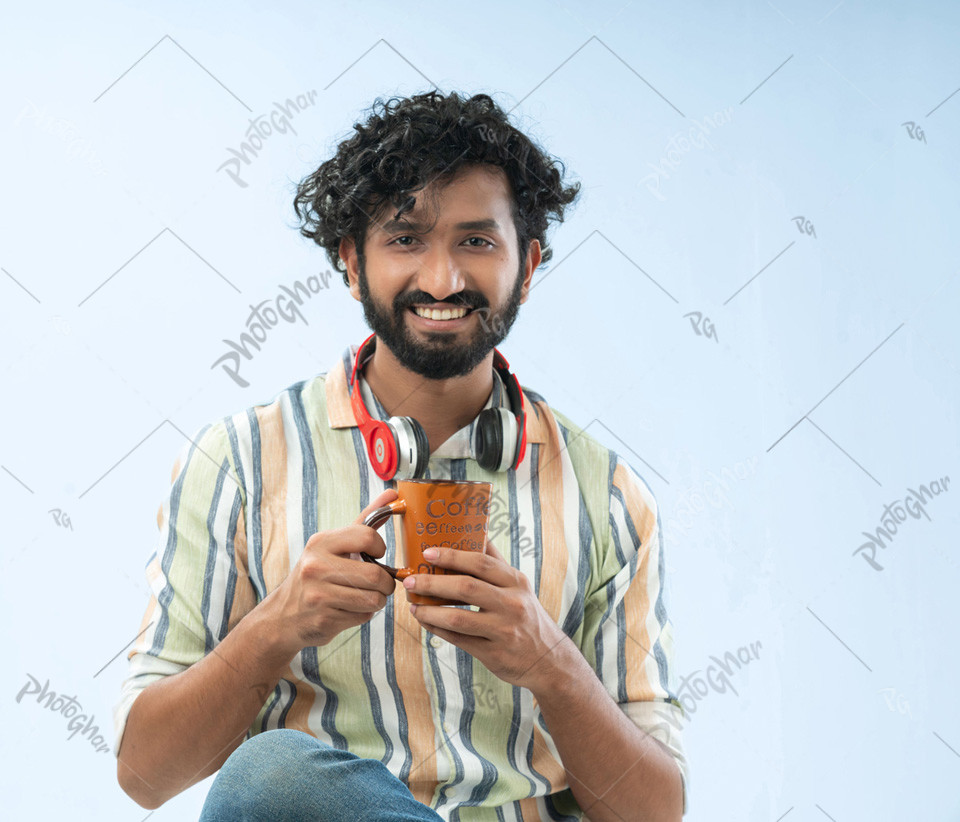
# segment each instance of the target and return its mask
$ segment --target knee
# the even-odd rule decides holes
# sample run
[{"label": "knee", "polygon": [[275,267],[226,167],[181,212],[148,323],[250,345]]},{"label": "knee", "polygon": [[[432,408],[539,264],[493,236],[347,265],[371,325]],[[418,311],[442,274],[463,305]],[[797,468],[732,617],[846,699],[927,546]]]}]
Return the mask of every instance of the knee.
[{"label": "knee", "polygon": [[316,746],[324,746],[323,742],[304,732],[291,729],[274,729],[257,734],[242,743],[231,755],[225,764],[234,763],[240,767],[251,761],[299,756],[306,750]]},{"label": "knee", "polygon": [[317,749],[329,748],[326,744],[304,732],[291,729],[275,729],[258,734],[242,743],[231,755],[221,768],[221,773],[230,778],[242,780],[245,785],[254,782],[268,783],[257,787],[258,790],[271,784],[277,775],[282,774],[288,778],[296,773],[306,754]]},{"label": "knee", "polygon": [[248,819],[252,808],[268,808],[290,804],[292,789],[308,755],[329,746],[304,732],[288,729],[278,729],[260,733],[243,742],[226,760],[210,789],[205,807],[211,810],[211,819]]},{"label": "knee", "polygon": [[[377,818],[404,819],[424,818],[424,808],[379,760],[361,758],[350,752],[336,748],[303,732],[287,729],[263,732],[246,741],[227,759],[210,789],[200,822],[232,822],[297,820]],[[391,809],[385,817],[384,804]]]}]

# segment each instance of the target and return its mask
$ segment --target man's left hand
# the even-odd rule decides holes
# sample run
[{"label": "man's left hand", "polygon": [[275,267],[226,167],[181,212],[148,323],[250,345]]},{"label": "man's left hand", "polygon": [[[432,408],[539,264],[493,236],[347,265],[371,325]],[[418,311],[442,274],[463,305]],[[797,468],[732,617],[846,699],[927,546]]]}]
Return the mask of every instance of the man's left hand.
[{"label": "man's left hand", "polygon": [[425,557],[431,564],[450,570],[451,574],[416,574],[404,580],[404,586],[418,594],[460,601],[478,607],[478,611],[435,605],[411,605],[411,612],[423,627],[474,656],[499,678],[511,684],[525,687],[536,693],[540,686],[549,684],[554,666],[565,649],[561,646],[568,638],[541,605],[528,578],[508,563],[488,539],[485,553],[438,547],[435,559],[425,550]]}]

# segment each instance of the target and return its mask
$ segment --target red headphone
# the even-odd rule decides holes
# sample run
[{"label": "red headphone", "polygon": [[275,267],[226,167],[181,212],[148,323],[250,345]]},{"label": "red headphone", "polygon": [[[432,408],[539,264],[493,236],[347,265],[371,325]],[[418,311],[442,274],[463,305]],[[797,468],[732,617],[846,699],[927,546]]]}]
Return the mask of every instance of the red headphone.
[{"label": "red headphone", "polygon": [[[385,421],[372,419],[364,404],[359,386],[359,375],[375,349],[376,335],[372,334],[359,346],[350,378],[351,405],[375,472],[386,481],[396,478],[420,478],[425,473],[429,458],[429,442],[421,425],[414,418],[393,416]],[[526,445],[525,412],[522,394],[518,380],[510,371],[507,360],[494,348],[494,368],[503,380],[511,407],[510,411],[500,407],[485,408],[478,417],[471,445],[476,460],[485,470],[502,471],[516,468],[524,457]]]}]

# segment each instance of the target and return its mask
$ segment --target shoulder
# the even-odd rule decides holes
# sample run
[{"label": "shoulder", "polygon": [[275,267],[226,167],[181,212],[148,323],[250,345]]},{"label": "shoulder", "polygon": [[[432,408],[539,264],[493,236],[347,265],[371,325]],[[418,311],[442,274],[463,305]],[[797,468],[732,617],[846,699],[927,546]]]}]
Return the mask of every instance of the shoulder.
[{"label": "shoulder", "polygon": [[328,374],[322,373],[294,383],[270,397],[241,409],[221,418],[219,423],[228,429],[242,430],[251,426],[255,426],[262,430],[270,428],[282,428],[285,415],[290,415],[291,422],[299,415],[313,417],[318,415],[326,419],[325,395]]},{"label": "shoulder", "polygon": [[179,466],[194,448],[219,461],[226,458],[243,486],[245,468],[252,467],[253,456],[267,453],[291,439],[297,440],[304,433],[327,425],[327,408],[325,390],[327,374],[323,373],[297,382],[271,396],[225,415],[195,429],[178,460]]},{"label": "shoulder", "polygon": [[565,453],[581,485],[588,481],[593,487],[601,487],[608,501],[629,498],[634,505],[641,506],[655,512],[657,505],[653,490],[629,461],[619,451],[604,444],[587,429],[593,429],[609,436],[604,439],[620,439],[596,418],[582,426],[550,404],[537,392],[524,386],[522,390],[531,403],[539,430],[547,443],[553,442],[557,451]]}]

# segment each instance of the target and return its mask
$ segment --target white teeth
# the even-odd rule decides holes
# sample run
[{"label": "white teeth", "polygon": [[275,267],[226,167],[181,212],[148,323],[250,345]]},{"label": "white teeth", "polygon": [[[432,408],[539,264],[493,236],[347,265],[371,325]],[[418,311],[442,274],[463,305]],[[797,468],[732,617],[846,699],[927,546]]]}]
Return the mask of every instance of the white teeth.
[{"label": "white teeth", "polygon": [[415,306],[414,311],[418,316],[434,320],[444,320],[457,319],[465,316],[468,312],[467,308],[447,309],[439,310],[435,309],[423,308]]}]

